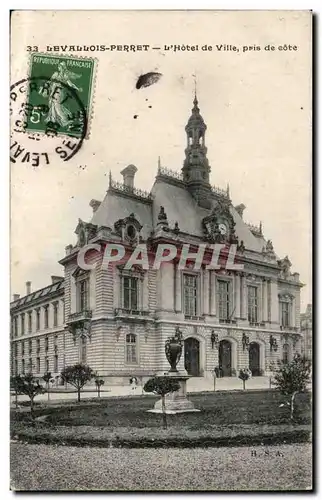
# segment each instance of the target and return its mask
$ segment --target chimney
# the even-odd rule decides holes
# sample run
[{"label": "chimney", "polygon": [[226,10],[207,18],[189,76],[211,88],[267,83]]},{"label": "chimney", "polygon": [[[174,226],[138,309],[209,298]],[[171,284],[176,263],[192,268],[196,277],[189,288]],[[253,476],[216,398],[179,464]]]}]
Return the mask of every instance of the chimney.
[{"label": "chimney", "polygon": [[235,209],[242,219],[243,217],[243,213],[246,208],[246,207],[243,203],[241,204],[240,204],[236,206],[235,205]]},{"label": "chimney", "polygon": [[93,199],[92,199],[89,204],[92,209],[93,209],[93,213],[95,213],[101,204],[101,202],[97,200]]},{"label": "chimney", "polygon": [[56,284],[55,283],[63,281],[64,278],[59,276],[53,276],[55,275],[51,276],[51,277],[52,284]]},{"label": "chimney", "polygon": [[20,294],[13,294],[13,301],[17,301],[20,297]]},{"label": "chimney", "polygon": [[134,178],[136,171],[137,173],[137,168],[133,165],[129,165],[120,172],[123,177],[123,184],[128,187],[133,189],[134,185]]},{"label": "chimney", "polygon": [[28,281],[26,283],[26,295],[29,295],[31,292],[31,283],[32,282]]}]

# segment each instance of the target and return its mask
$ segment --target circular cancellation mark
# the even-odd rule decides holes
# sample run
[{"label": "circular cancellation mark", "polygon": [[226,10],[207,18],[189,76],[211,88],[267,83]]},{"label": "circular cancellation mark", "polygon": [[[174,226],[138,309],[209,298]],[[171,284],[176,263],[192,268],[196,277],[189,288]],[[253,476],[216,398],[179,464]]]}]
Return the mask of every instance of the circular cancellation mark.
[{"label": "circular cancellation mark", "polygon": [[34,167],[47,165],[58,158],[66,162],[74,157],[81,147],[87,132],[87,117],[85,108],[76,90],[62,82],[51,78],[38,76],[21,80],[11,86],[10,91],[11,138],[10,145],[10,158],[12,162],[28,163]]}]

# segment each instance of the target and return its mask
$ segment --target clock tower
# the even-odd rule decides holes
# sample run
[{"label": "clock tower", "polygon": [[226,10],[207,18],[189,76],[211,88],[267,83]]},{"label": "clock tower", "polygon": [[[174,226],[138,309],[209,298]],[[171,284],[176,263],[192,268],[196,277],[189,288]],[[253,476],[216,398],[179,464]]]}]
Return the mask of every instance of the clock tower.
[{"label": "clock tower", "polygon": [[207,149],[205,143],[205,134],[207,127],[199,110],[197,95],[195,94],[193,104],[192,113],[185,128],[187,139],[187,145],[185,151],[185,158],[182,170],[183,179],[190,193],[196,200],[199,205],[205,208],[211,208],[211,187],[209,181],[210,168],[207,156]]}]

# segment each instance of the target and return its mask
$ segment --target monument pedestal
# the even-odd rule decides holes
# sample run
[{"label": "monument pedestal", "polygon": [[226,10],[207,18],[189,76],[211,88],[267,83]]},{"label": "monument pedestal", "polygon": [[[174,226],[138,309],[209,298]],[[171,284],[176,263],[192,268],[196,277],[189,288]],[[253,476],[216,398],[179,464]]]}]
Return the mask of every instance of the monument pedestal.
[{"label": "monument pedestal", "polygon": [[[165,414],[173,414],[189,412],[197,412],[201,411],[195,408],[192,402],[187,399],[186,392],[187,381],[190,377],[179,372],[170,371],[166,376],[167,376],[179,382],[180,386],[178,390],[174,392],[170,393],[165,396]],[[154,408],[147,411],[154,413],[162,413],[162,398],[155,403]]]}]

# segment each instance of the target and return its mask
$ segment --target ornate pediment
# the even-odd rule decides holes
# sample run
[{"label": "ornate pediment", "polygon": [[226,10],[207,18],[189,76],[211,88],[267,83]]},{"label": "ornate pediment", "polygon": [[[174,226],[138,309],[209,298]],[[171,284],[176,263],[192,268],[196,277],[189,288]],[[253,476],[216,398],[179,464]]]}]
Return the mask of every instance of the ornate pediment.
[{"label": "ornate pediment", "polygon": [[202,223],[205,236],[208,241],[212,243],[238,243],[238,239],[235,233],[235,222],[229,209],[230,201],[224,198],[216,201],[214,206],[210,215],[203,218]]}]

